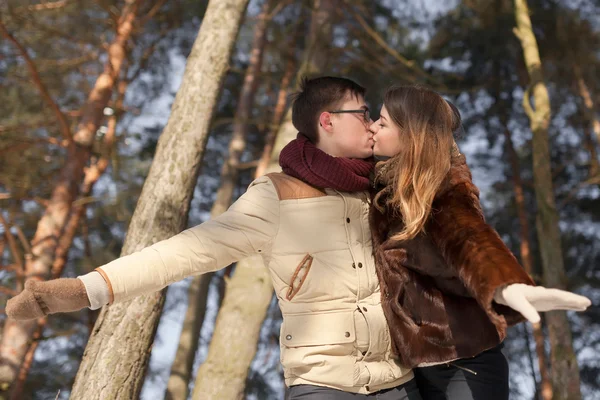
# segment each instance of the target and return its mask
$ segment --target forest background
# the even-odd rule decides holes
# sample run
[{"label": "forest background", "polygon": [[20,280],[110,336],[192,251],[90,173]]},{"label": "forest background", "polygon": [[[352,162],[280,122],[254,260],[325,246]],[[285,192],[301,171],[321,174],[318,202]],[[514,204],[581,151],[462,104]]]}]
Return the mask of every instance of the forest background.
[{"label": "forest background", "polygon": [[[279,149],[297,134],[290,122],[289,97],[302,75],[334,75],[352,78],[367,88],[367,101],[376,119],[385,87],[400,83],[418,83],[432,87],[459,107],[465,124],[458,140],[479,188],[486,217],[537,282],[588,296],[594,305],[584,313],[547,313],[539,325],[522,324],[511,329],[504,350],[510,362],[511,399],[600,399],[600,204],[599,113],[600,2],[593,0],[354,0],[48,0],[5,0],[0,2],[0,323],[0,397],[10,399],[91,398],[194,399],[282,399],[284,391],[278,341],[281,317],[263,266],[251,259],[209,275],[182,281],[157,294],[99,312],[89,310],[23,323],[7,320],[3,310],[6,300],[21,291],[26,280],[73,277],[225,211],[255,177],[275,168]],[[160,220],[154,230],[145,228],[148,220]],[[178,178],[165,184],[170,174]]]}]

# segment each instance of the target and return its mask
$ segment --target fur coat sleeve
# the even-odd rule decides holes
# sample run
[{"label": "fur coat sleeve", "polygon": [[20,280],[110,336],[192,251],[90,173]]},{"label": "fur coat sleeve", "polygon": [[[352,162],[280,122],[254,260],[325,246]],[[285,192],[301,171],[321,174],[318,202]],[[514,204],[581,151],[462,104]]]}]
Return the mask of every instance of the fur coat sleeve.
[{"label": "fur coat sleeve", "polygon": [[501,306],[493,302],[493,297],[496,290],[506,285],[517,283],[536,285],[522,267],[494,229],[485,221],[479,200],[479,192],[471,180],[471,174],[463,155],[453,159],[453,165],[433,204],[431,216],[426,228],[426,233],[446,262],[455,272],[470,295],[476,299],[495,325],[504,325],[504,319],[499,314],[504,315],[509,325],[523,320],[520,314],[507,307]]}]

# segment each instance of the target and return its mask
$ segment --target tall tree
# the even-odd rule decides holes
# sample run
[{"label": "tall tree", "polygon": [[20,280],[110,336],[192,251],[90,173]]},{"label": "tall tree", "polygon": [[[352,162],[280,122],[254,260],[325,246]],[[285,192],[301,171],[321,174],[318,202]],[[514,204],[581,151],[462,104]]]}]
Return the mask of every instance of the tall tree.
[{"label": "tall tree", "polygon": [[[252,257],[238,262],[233,276],[227,284],[225,297],[218,315],[207,358],[198,371],[193,393],[193,399],[238,399],[242,397],[251,361],[255,356],[260,329],[273,295],[273,291],[269,273],[262,262],[261,257]],[[313,8],[304,58],[298,76],[323,72],[327,61],[326,50],[330,45],[332,32],[333,16],[336,5],[334,1],[315,0]],[[291,123],[291,111],[280,126],[266,173],[279,170],[279,152],[291,140],[295,138],[297,132]]]},{"label": "tall tree", "polygon": [[[65,263],[78,221],[77,214],[72,214],[74,202],[81,193],[81,185],[90,156],[96,132],[104,117],[103,111],[109,102],[128,52],[127,47],[142,0],[127,0],[117,20],[116,30],[117,34],[108,48],[108,58],[103,72],[98,78],[88,97],[82,113],[82,117],[76,132],[72,134],[69,123],[58,105],[52,98],[39,76],[36,65],[22,46],[7,30],[0,22],[0,33],[17,47],[25,60],[33,80],[38,87],[42,96],[54,112],[59,123],[63,138],[67,143],[67,157],[44,213],[39,222],[31,244],[31,257],[27,258],[24,267],[24,279],[44,280],[59,276]],[[8,320],[5,325],[0,346],[0,388],[10,388],[18,377],[17,373],[25,360],[27,353],[32,354],[30,347],[33,336],[40,333],[45,321],[20,321]],[[20,375],[22,383],[28,369],[24,369]],[[14,398],[20,397],[20,391],[13,393]]]},{"label": "tall tree", "polygon": [[[189,21],[202,15],[207,2],[184,3],[176,6],[160,0],[145,1],[138,10],[132,39],[126,43],[128,72],[123,69],[118,79],[119,86],[133,82],[122,110],[113,103],[104,114],[115,111],[112,116],[105,115],[100,127],[95,133],[90,157],[79,193],[68,218],[69,222],[60,238],[52,268],[52,276],[62,272],[70,276],[85,273],[115,257],[122,243],[123,229],[130,217],[149,166],[148,157],[130,146],[151,136],[148,131],[141,134],[139,124],[120,123],[115,135],[111,134],[111,125],[116,116],[123,122],[135,119],[148,108],[171,77],[162,71],[169,69],[179,48],[177,38],[197,32],[197,27],[189,28]],[[63,137],[54,109],[47,106],[18,48],[10,40],[4,40],[0,50],[3,61],[0,71],[0,190],[8,196],[0,200],[0,211],[11,224],[22,258],[29,258],[30,244],[67,157],[67,144]],[[92,0],[48,2],[8,0],[1,3],[0,19],[12,37],[25,49],[49,95],[66,118],[69,126],[74,132],[83,112],[86,100],[103,68],[107,57],[103,55],[117,33],[116,29],[124,0],[99,2]],[[46,326],[32,337],[25,360],[19,371],[19,385],[27,372],[27,381],[21,398],[54,398],[58,390],[65,393],[71,386],[97,312],[88,310],[81,313],[49,316]],[[23,284],[22,270],[1,268],[0,284],[11,289]],[[105,171],[101,185],[94,185],[94,180]],[[5,252],[4,264],[10,264],[12,255]],[[115,151],[110,151],[110,137],[115,140]],[[11,292],[3,292],[3,296],[12,296]],[[6,321],[0,314],[1,326]]]},{"label": "tall tree", "polygon": [[[169,120],[159,140],[155,156],[132,219],[122,253],[126,255],[180,232],[186,225],[190,202],[207,140],[208,129],[233,47],[248,0],[211,0],[208,5],[200,30],[189,57],[181,86],[174,101]],[[164,292],[159,292],[104,308],[99,317],[85,352],[71,395],[71,399],[135,398],[139,396],[148,361],[148,356],[164,301]]]},{"label": "tall tree", "polygon": [[[508,156],[508,162],[511,168],[514,194],[514,200],[520,228],[520,237],[519,246],[520,260],[524,268],[530,276],[534,277],[534,267],[535,263],[531,243],[530,224],[527,214],[527,207],[519,157],[515,148],[509,124],[510,114],[514,100],[511,91],[501,86],[511,81],[507,77],[510,73],[497,58],[493,61],[494,77],[494,85],[491,93],[494,98],[499,116],[499,120],[505,139],[505,151]],[[550,379],[545,348],[545,339],[541,321],[532,324],[532,333],[534,340],[540,378],[538,383],[532,364],[532,373],[536,385],[536,389],[542,400],[552,400],[552,384]],[[495,1],[496,12],[502,15],[502,1]],[[493,26],[496,31],[501,30],[499,22],[495,21]],[[526,328],[524,334],[528,334]],[[503,89],[506,90],[503,95]]]},{"label": "tall tree", "polygon": [[[227,210],[233,199],[234,189],[237,185],[240,160],[242,153],[246,146],[246,134],[252,113],[254,97],[258,86],[266,40],[269,13],[273,0],[265,0],[261,10],[257,17],[249,63],[245,75],[234,118],[232,135],[229,145],[229,153],[221,171],[221,182],[210,214],[210,218],[215,218]],[[204,318],[209,286],[214,273],[208,273],[193,278],[189,289],[188,304],[178,347],[167,386],[166,399],[187,399],[190,378],[192,373],[194,357],[198,346],[198,340]]]},{"label": "tall tree", "polygon": [[[520,256],[523,266],[529,275],[533,277],[533,271],[534,261],[530,241],[530,231],[524,192],[518,156],[514,146],[511,133],[507,126],[507,122],[503,120],[506,149],[508,153],[513,174],[513,179],[515,199],[520,228]],[[544,343],[544,335],[541,322],[532,323],[533,332],[540,375],[539,387],[538,389],[543,400],[552,400],[552,386],[546,361],[546,355]]]},{"label": "tall tree", "polygon": [[[515,0],[516,34],[521,43],[525,62],[529,76],[530,83],[524,94],[523,105],[526,113],[530,120],[530,125],[533,135],[532,141],[534,186],[538,208],[536,220],[543,270],[543,279],[545,286],[566,289],[567,281],[564,267],[558,213],[556,209],[552,180],[548,132],[551,114],[549,94],[545,84],[539,50],[533,30],[526,0]],[[577,362],[573,348],[570,324],[564,311],[549,312],[546,317],[551,345],[551,356],[553,391],[556,400],[570,399],[575,400],[581,398],[579,371]],[[530,103],[530,95],[533,95],[535,108]]]}]

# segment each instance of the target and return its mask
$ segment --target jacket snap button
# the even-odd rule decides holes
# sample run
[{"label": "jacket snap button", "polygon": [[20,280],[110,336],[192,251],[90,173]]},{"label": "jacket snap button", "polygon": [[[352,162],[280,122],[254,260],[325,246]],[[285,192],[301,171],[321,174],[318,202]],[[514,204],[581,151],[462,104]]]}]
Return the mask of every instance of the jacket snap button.
[{"label": "jacket snap button", "polygon": [[345,337],[348,337],[346,338],[350,337],[350,332],[345,332]]},{"label": "jacket snap button", "polygon": [[350,218],[346,218],[346,222],[349,223],[350,223]]},{"label": "jacket snap button", "polygon": [[291,340],[292,339],[292,335],[289,335],[289,333],[286,337],[287,340]]},{"label": "jacket snap button", "polygon": [[366,388],[365,389],[368,391],[370,391],[370,389],[368,385],[364,387]]},{"label": "jacket snap button", "polygon": [[366,312],[367,312],[367,308],[365,307],[363,307],[363,311]]},{"label": "jacket snap button", "polygon": [[362,266],[362,263],[359,262],[358,265],[359,268],[362,268],[363,264]]},{"label": "jacket snap button", "polygon": [[352,263],[352,268],[356,268],[356,267],[355,263]]},{"label": "jacket snap button", "polygon": [[361,352],[363,356],[366,356],[367,355],[367,351],[363,351]]}]

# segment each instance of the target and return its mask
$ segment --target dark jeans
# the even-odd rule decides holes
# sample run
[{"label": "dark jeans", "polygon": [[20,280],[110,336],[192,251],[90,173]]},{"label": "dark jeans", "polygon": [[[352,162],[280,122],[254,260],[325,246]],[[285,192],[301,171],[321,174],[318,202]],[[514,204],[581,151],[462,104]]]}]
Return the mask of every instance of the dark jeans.
[{"label": "dark jeans", "polygon": [[508,369],[508,363],[501,351],[502,344],[472,358],[462,359],[446,364],[414,369],[415,378],[423,400],[509,400]]},{"label": "dark jeans", "polygon": [[383,390],[369,394],[358,394],[346,392],[339,390],[330,388],[311,385],[298,385],[290,387],[286,392],[285,400],[422,400],[418,388],[414,379],[397,387]]}]

